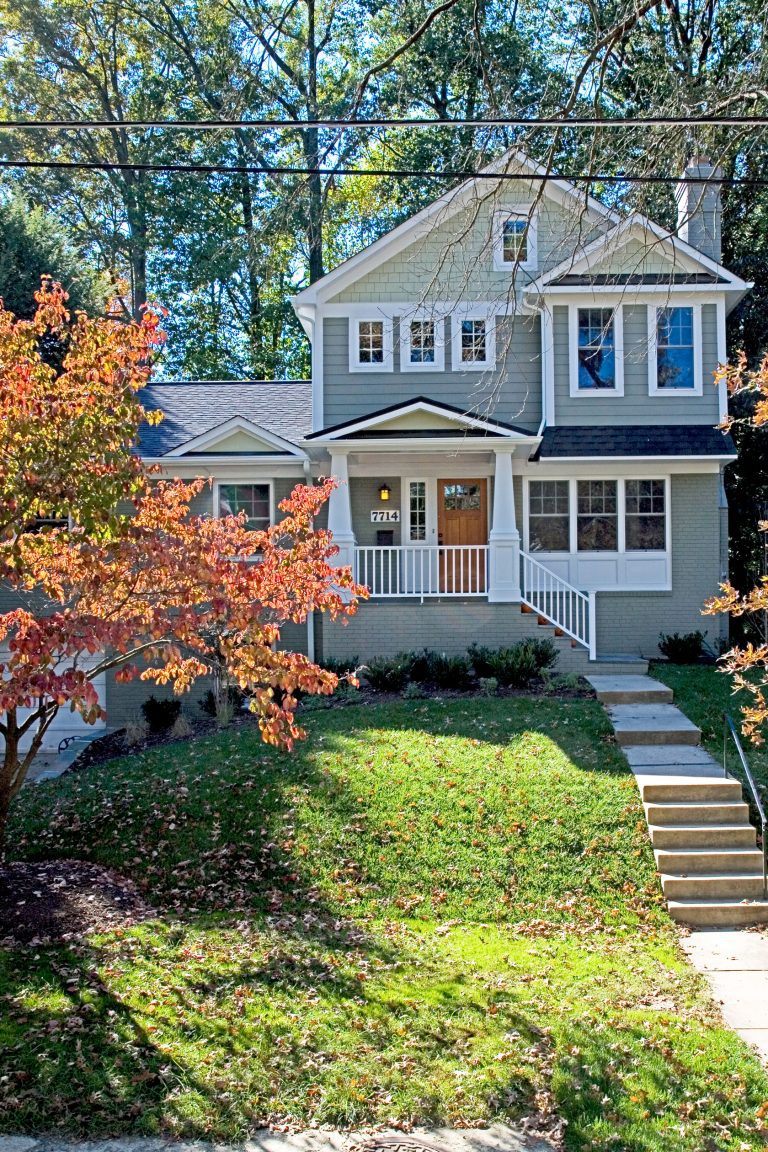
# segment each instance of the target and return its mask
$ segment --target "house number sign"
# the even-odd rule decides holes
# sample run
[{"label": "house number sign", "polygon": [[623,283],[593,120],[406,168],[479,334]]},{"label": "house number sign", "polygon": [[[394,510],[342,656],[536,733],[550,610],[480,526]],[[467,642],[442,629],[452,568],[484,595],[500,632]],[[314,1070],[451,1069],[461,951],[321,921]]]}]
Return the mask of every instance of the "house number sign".
[{"label": "house number sign", "polygon": [[399,523],[401,518],[399,509],[378,509],[371,510],[370,517],[372,523]]}]

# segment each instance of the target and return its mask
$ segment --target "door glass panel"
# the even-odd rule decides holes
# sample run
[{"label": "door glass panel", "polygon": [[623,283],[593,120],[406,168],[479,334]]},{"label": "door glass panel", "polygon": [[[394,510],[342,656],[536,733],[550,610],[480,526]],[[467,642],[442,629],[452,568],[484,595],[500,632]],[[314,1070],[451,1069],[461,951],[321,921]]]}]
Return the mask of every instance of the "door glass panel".
[{"label": "door glass panel", "polygon": [[410,516],[410,541],[415,542],[426,541],[426,481],[411,481],[409,488]]},{"label": "door glass panel", "polygon": [[481,506],[481,499],[480,486],[475,483],[452,483],[444,485],[444,506],[447,511],[460,511],[479,510]]}]

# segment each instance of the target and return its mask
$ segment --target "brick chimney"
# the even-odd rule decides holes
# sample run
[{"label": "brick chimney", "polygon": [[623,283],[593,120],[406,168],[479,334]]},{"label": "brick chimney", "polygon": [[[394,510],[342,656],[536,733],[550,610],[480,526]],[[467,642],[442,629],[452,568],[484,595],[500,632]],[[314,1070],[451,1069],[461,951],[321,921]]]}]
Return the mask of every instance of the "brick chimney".
[{"label": "brick chimney", "polygon": [[676,189],[676,198],[678,206],[678,219],[677,232],[681,239],[719,263],[721,259],[721,188],[722,170],[712,165],[708,158],[700,155],[691,158]]}]

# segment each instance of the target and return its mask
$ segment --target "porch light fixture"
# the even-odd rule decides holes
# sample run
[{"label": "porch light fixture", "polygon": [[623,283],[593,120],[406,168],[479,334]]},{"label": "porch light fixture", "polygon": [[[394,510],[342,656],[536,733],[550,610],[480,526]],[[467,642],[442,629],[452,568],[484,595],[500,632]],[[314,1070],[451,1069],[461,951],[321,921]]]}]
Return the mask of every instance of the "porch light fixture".
[{"label": "porch light fixture", "polygon": [[391,491],[390,487],[384,482],[378,489],[378,494],[381,501],[385,502],[390,499]]}]

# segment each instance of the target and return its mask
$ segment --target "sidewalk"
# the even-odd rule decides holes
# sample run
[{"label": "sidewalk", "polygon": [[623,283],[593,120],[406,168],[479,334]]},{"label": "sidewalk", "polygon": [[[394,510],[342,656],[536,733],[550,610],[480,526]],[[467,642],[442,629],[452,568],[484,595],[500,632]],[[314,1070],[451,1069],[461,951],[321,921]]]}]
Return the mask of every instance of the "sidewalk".
[{"label": "sidewalk", "polygon": [[555,1146],[539,1138],[525,1136],[518,1130],[502,1125],[494,1125],[484,1129],[454,1129],[416,1130],[411,1133],[391,1130],[372,1133],[366,1132],[311,1131],[290,1135],[273,1132],[266,1129],[258,1131],[247,1141],[236,1145],[211,1144],[202,1141],[131,1138],[70,1142],[63,1138],[0,1137],[0,1152],[356,1152],[431,1152],[556,1152]]},{"label": "sidewalk", "polygon": [[768,1066],[768,936],[763,932],[728,929],[695,931],[680,942],[693,965],[705,975],[726,1022],[747,1042],[754,1046],[764,1063]]}]

